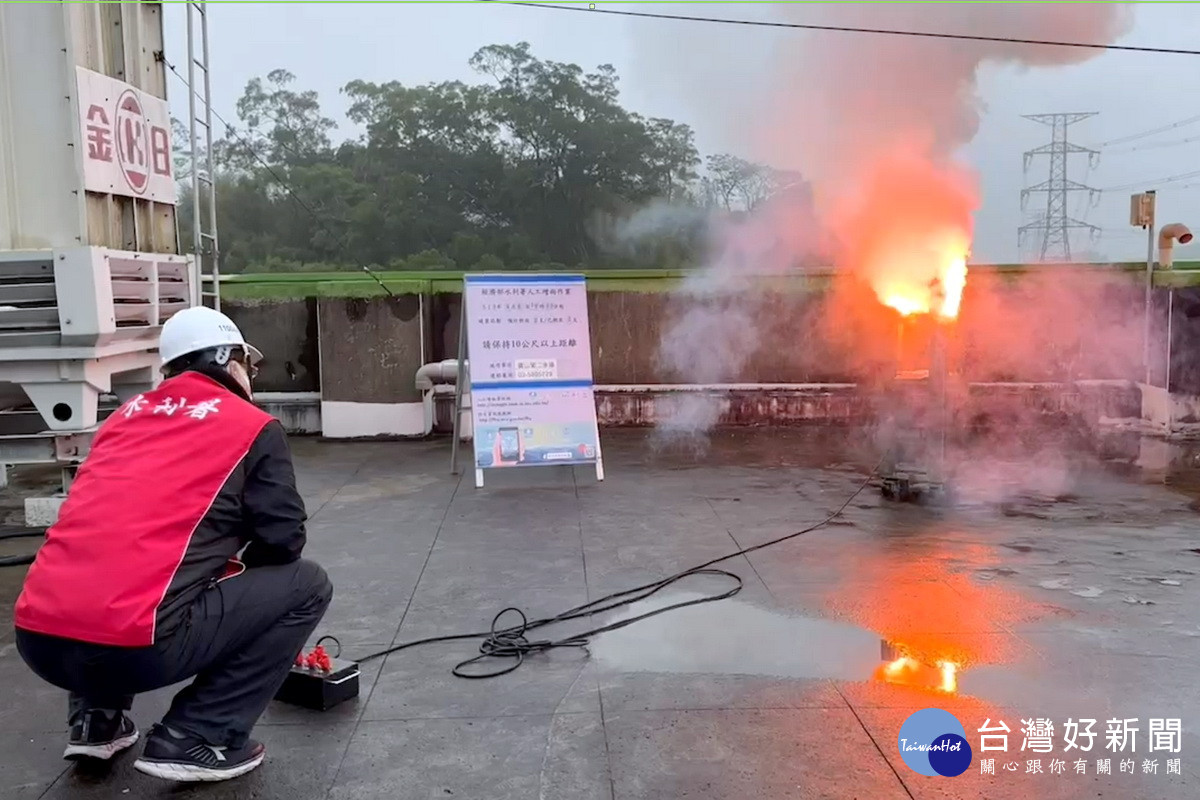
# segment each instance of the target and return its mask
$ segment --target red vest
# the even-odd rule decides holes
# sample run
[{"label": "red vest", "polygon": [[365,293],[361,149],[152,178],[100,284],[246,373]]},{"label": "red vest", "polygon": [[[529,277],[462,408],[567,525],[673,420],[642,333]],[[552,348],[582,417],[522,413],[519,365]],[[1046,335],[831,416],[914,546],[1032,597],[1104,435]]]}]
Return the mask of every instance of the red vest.
[{"label": "red vest", "polygon": [[61,509],[29,572],[14,611],[14,625],[29,631],[100,644],[134,647],[154,644],[156,614],[185,555],[194,531],[271,416],[205,376],[189,372],[162,382],[158,388],[128,401],[102,424]]}]

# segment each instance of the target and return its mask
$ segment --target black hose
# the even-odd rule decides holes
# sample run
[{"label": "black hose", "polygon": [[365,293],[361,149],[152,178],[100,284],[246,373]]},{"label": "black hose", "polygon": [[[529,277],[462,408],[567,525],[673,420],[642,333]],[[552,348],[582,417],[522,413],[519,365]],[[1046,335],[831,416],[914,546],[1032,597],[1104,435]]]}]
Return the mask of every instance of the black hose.
[{"label": "black hose", "polygon": [[[38,527],[12,526],[0,528],[0,541],[11,539],[41,537],[45,537],[46,529]],[[34,561],[35,555],[0,556],[0,568],[14,566],[22,566],[30,564]]]},{"label": "black hose", "polygon": [[46,528],[36,527],[12,527],[8,528],[0,528],[0,540],[31,537],[44,537],[46,532]]},{"label": "black hose", "polygon": [[[431,643],[481,639],[480,654],[457,664],[451,672],[457,677],[471,679],[485,679],[511,673],[523,664],[526,654],[564,647],[587,648],[590,638],[678,608],[721,600],[735,595],[744,587],[741,577],[725,570],[711,568],[716,564],[790,540],[824,527],[837,518],[877,475],[884,460],[882,457],[854,492],[831,514],[821,521],[804,529],[749,547],[738,550],[654,582],[616,593],[568,610],[553,617],[530,621],[522,611],[514,607],[504,609],[494,617],[489,631],[431,637],[396,645],[357,659],[361,663],[407,649]],[[609,611],[646,599],[687,577],[700,574],[718,575],[730,578],[737,584],[727,591],[673,604],[632,617],[557,640],[530,641],[525,637],[528,632],[554,624]],[[464,672],[463,668],[495,658],[509,659],[510,663],[493,671],[483,672]],[[509,613],[519,614],[520,623],[507,628],[497,628],[500,618]]]}]

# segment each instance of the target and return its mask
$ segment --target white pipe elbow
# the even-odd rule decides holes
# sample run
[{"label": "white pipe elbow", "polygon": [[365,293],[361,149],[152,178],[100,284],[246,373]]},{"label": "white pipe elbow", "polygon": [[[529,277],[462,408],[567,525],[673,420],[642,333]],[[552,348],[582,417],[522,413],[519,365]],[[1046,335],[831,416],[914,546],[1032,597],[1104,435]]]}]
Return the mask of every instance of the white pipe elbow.
[{"label": "white pipe elbow", "polygon": [[[415,387],[418,391],[425,392],[431,391],[436,383],[453,383],[457,381],[458,369],[458,362],[455,358],[423,365],[417,372],[415,378]],[[463,366],[466,368],[466,361]]]},{"label": "white pipe elbow", "polygon": [[1187,244],[1192,240],[1193,236],[1188,227],[1180,223],[1174,223],[1163,226],[1160,230],[1158,237],[1159,256],[1158,261],[1161,268],[1170,268],[1173,263],[1173,248],[1176,241],[1182,244]]}]

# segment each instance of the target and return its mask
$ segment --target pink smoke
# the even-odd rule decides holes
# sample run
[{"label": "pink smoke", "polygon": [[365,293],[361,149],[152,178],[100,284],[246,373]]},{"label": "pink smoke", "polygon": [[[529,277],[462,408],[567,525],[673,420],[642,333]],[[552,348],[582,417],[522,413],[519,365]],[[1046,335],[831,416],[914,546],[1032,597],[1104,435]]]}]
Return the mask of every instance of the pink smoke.
[{"label": "pink smoke", "polygon": [[[1098,55],[1099,50],[1024,44],[864,34],[819,32],[783,47],[777,55],[779,82],[770,106],[775,110],[757,136],[768,162],[800,171],[813,183],[818,215],[838,246],[837,264],[870,282],[883,302],[898,291],[916,308],[932,308],[931,283],[945,280],[948,265],[967,254],[972,236],[972,214],[978,209],[978,175],[956,155],[976,134],[983,105],[977,93],[977,73],[984,63],[1015,63],[1034,67],[1076,63]],[[1128,30],[1133,19],[1129,8],[1106,4],[1056,5],[1044,4],[947,6],[911,5],[867,5],[844,3],[819,8],[778,6],[776,13],[792,20],[822,24],[1029,39],[1109,43]]]}]

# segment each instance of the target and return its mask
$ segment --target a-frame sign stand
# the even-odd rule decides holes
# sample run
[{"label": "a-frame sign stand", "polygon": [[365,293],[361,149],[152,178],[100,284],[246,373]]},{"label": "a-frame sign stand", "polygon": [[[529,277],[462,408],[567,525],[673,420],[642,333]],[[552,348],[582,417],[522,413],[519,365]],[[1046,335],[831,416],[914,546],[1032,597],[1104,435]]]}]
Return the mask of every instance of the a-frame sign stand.
[{"label": "a-frame sign stand", "polygon": [[[473,446],[471,450],[476,489],[484,486],[484,472],[487,467],[594,465],[598,482],[605,480],[592,376],[590,334],[587,317],[587,290],[584,275],[507,274],[464,275],[459,329],[451,462],[451,473],[459,476],[464,414],[471,413]],[[480,441],[492,441],[493,451],[480,448]],[[478,327],[480,342],[471,341],[473,327]]]},{"label": "a-frame sign stand", "polygon": [[[467,358],[467,317],[468,319],[466,294],[464,286],[463,300],[460,311],[460,321],[458,341],[457,370],[454,405],[453,434],[451,461],[451,473],[459,476],[459,450],[461,445],[462,417],[464,411],[472,411],[470,406],[464,406],[464,395],[470,373]],[[483,470],[476,465],[475,470],[475,484],[478,489],[483,486]]]}]

